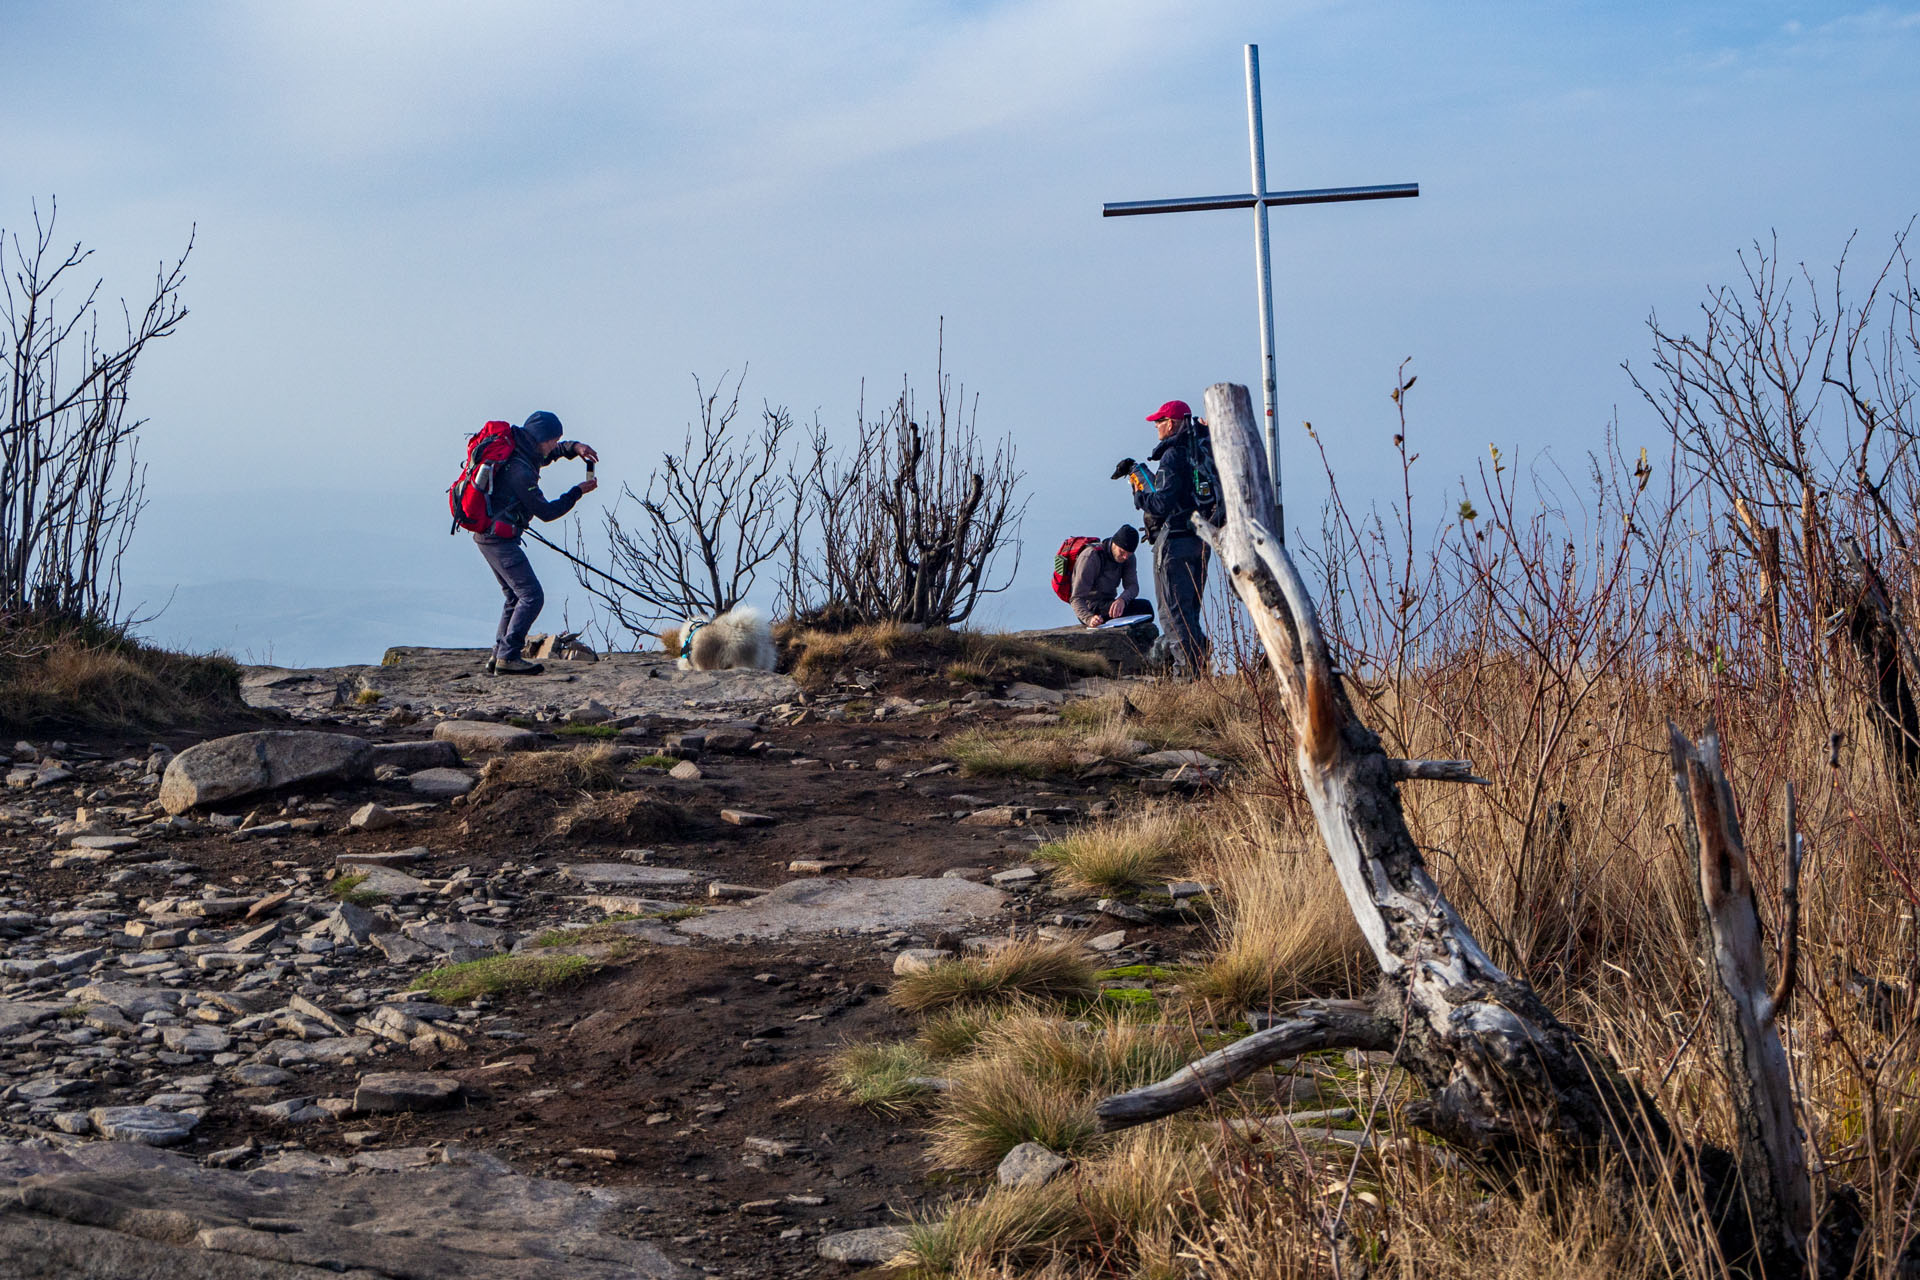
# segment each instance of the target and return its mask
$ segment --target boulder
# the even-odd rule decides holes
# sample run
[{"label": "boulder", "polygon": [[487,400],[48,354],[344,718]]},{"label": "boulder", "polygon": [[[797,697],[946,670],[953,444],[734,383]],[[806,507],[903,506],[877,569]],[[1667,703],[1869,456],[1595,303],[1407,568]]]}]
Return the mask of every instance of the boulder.
[{"label": "boulder", "polygon": [[111,1106],[94,1108],[87,1114],[92,1126],[108,1140],[132,1142],[150,1146],[170,1146],[185,1141],[198,1124],[199,1116],[148,1106]]},{"label": "boulder", "polygon": [[192,808],[288,786],[326,782],[351,782],[369,779],[373,776],[373,750],[364,739],[348,735],[298,730],[268,730],[233,735],[194,745],[168,762],[158,796],[166,812],[177,815]]},{"label": "boulder", "polygon": [[443,721],[435,727],[433,736],[436,741],[449,744],[463,754],[483,754],[533,750],[539,746],[539,736],[532,731],[506,724],[483,721],[455,721]]},{"label": "boulder", "polygon": [[897,1227],[875,1227],[831,1234],[821,1238],[817,1246],[818,1255],[826,1259],[859,1265],[880,1265],[891,1261],[906,1250],[909,1244],[909,1236],[905,1229]]},{"label": "boulder", "polygon": [[1150,620],[1127,626],[1106,626],[1090,629],[1081,625],[1016,633],[1014,638],[1033,641],[1076,652],[1092,654],[1105,658],[1117,675],[1135,674],[1149,669],[1148,652],[1160,633],[1154,623]]}]

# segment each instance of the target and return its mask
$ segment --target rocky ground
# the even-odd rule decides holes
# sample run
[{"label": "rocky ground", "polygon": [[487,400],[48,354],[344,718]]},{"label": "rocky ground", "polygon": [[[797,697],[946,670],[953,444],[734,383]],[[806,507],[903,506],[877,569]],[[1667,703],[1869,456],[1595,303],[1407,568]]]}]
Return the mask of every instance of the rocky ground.
[{"label": "rocky ground", "polygon": [[[488,680],[476,652],[393,650],[382,667],[321,671],[249,670],[246,691],[264,719],[227,728],[250,736],[208,748],[218,733],[15,743],[0,812],[0,1186],[0,1242],[27,1274],[233,1276],[790,1276],[839,1273],[888,1253],[888,1226],[944,1193],[928,1181],[918,1134],[838,1098],[823,1069],[839,1046],[904,1025],[881,997],[895,968],[926,951],[990,947],[1016,930],[1082,939],[1124,964],[1177,958],[1197,943],[1193,917],[1056,895],[1027,856],[1055,831],[1111,809],[1114,791],[1206,785],[1208,762],[1165,758],[1091,762],[1072,786],[962,777],[944,741],[966,727],[1055,720],[1061,700],[1107,689],[898,685],[857,670],[810,697],[782,675],[681,673],[656,655],[552,665],[543,677]],[[472,791],[480,764],[504,752],[568,750],[599,738],[615,748],[619,785],[597,794]],[[423,980],[440,966],[494,956],[581,964],[587,975],[547,989],[435,1000]]]}]

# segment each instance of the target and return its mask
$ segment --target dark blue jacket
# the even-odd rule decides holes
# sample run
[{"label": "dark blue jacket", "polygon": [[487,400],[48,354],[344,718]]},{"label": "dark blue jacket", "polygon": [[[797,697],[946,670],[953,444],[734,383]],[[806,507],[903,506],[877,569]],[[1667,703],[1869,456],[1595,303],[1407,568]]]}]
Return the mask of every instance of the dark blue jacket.
[{"label": "dark blue jacket", "polygon": [[1134,505],[1145,514],[1145,531],[1149,540],[1157,542],[1163,532],[1175,535],[1193,533],[1192,517],[1196,508],[1193,484],[1194,466],[1191,452],[1198,440],[1198,432],[1190,425],[1160,443],[1149,456],[1149,461],[1160,463],[1153,486],[1134,491]]},{"label": "dark blue jacket", "polygon": [[551,522],[567,515],[582,495],[577,484],[554,500],[546,499],[539,486],[539,470],[555,460],[577,457],[577,446],[572,442],[563,442],[550,456],[542,458],[534,445],[516,426],[513,430],[514,453],[496,468],[491,491],[491,504],[494,517],[510,521],[517,531],[514,538],[506,539],[483,533],[474,534],[476,541],[491,542],[517,541],[518,535],[534,519]]}]

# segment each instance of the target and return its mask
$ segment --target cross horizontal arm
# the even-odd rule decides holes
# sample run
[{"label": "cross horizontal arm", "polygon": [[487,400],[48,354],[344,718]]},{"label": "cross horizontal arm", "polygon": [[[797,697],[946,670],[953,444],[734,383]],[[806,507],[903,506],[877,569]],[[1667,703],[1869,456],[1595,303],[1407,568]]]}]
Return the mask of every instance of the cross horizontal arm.
[{"label": "cross horizontal arm", "polygon": [[1310,189],[1267,193],[1258,200],[1250,193],[1232,195],[1107,203],[1103,205],[1103,218],[1161,213],[1253,208],[1257,202],[1269,207],[1417,197],[1420,191],[1417,183]]}]

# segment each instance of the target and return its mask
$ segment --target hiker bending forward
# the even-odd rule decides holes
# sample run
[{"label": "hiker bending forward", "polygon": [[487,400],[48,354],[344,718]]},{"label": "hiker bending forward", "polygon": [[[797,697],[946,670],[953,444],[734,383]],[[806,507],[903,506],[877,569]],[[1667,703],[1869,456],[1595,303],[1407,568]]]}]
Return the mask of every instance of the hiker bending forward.
[{"label": "hiker bending forward", "polygon": [[472,536],[504,593],[504,604],[487,670],[496,674],[538,674],[543,668],[522,658],[522,646],[544,603],[544,592],[521,545],[521,535],[534,518],[550,522],[564,517],[584,494],[597,488],[597,481],[590,476],[550,502],[539,489],[539,469],[560,458],[575,458],[597,463],[597,452],[588,444],[562,440],[562,424],[554,413],[538,410],[512,431],[514,451],[496,470],[491,489],[492,514],[514,527],[511,538],[480,531]]},{"label": "hiker bending forward", "polygon": [[1077,618],[1088,628],[1097,628],[1109,620],[1132,616],[1153,616],[1153,604],[1138,597],[1138,575],[1134,555],[1139,539],[1139,532],[1131,525],[1124,525],[1109,539],[1086,548],[1075,561],[1071,587],[1070,604]]}]

